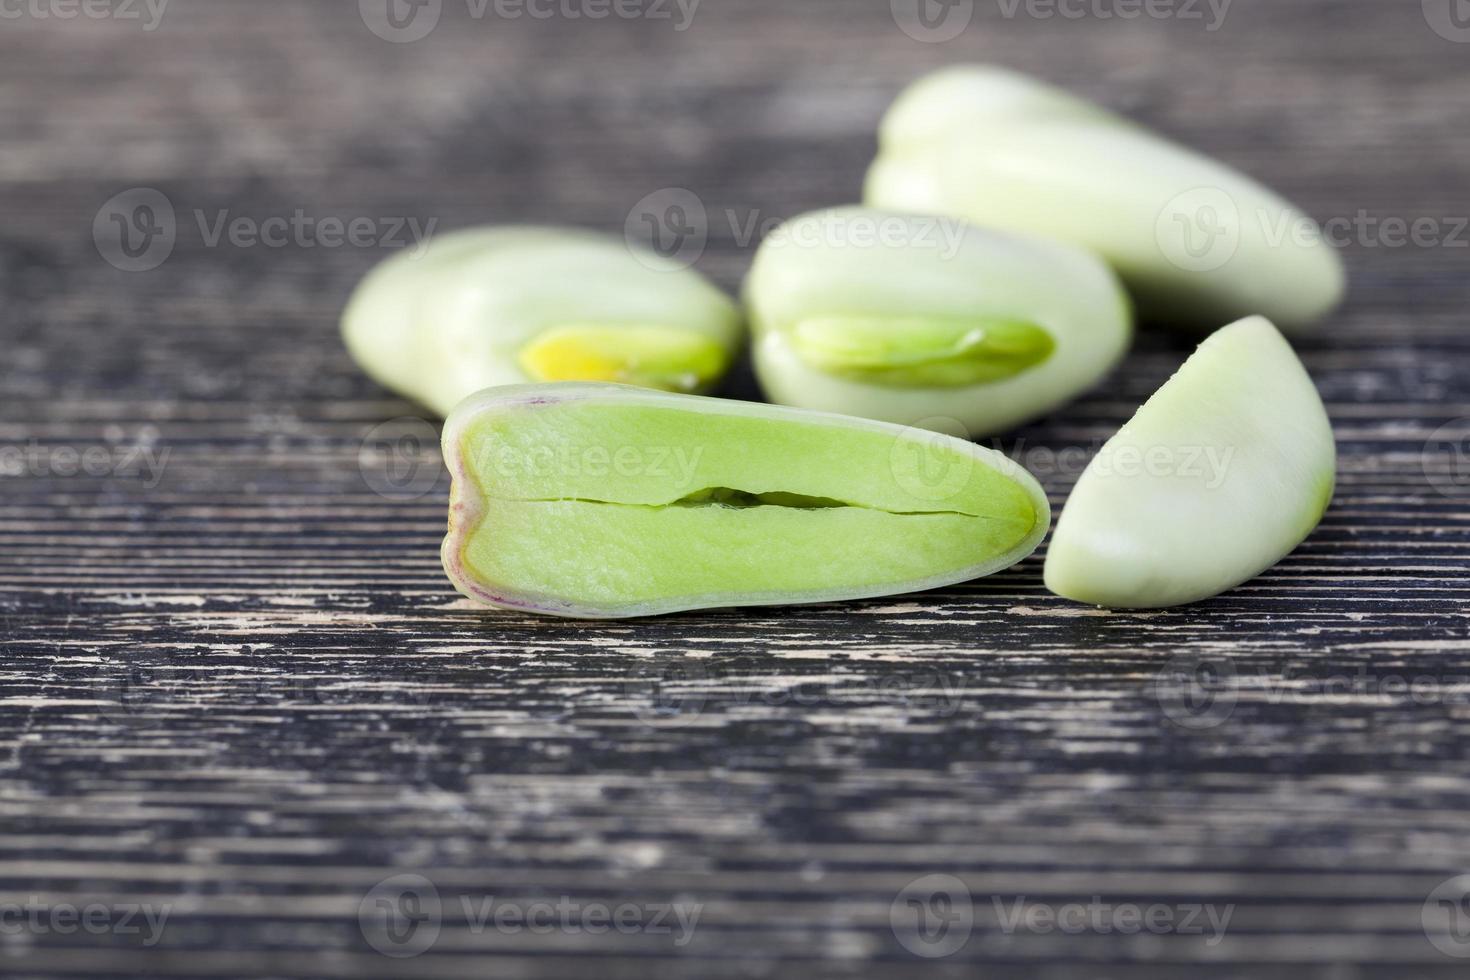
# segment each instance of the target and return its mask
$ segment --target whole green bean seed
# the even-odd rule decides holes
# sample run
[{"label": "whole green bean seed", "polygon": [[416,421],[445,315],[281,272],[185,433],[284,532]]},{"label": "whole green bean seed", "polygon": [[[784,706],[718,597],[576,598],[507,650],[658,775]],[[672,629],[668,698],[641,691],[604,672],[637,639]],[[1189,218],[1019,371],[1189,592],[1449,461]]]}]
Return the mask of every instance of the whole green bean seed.
[{"label": "whole green bean seed", "polygon": [[1317,390],[1286,340],[1267,319],[1255,316],[1215,332],[1092,459],[1067,500],[1051,542],[1045,566],[1045,583],[1053,592],[1083,602],[1112,607],[1164,607],[1205,599],[1250,579],[1292,551],[1319,523],[1334,491],[1336,454],[1332,430]]},{"label": "whole green bean seed", "polygon": [[761,386],[772,401],[908,424],[935,419],[958,420],[971,436],[999,432],[1049,411],[1094,384],[1120,358],[1131,337],[1131,311],[1121,285],[1102,261],[1071,246],[978,228],[961,220],[848,207],[810,213],[782,225],[762,243],[744,288],[755,341],[754,360]]}]

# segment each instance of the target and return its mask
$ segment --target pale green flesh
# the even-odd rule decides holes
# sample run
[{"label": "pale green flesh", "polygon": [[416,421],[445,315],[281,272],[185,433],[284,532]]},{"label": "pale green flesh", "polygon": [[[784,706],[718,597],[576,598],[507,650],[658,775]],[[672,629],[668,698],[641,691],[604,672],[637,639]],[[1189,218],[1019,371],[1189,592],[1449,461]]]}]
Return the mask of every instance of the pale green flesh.
[{"label": "pale green flesh", "polygon": [[473,574],[490,582],[514,584],[515,591],[614,608],[686,596],[692,602],[745,594],[753,599],[788,592],[798,596],[820,591],[840,598],[844,592],[918,580],[973,565],[977,555],[1001,554],[1015,546],[1031,528],[1026,518],[988,519],[952,514],[899,515],[847,506],[806,509],[768,505],[739,509],[720,505],[649,507],[569,501],[527,502],[492,499],[487,506],[485,523],[466,549],[466,562]]},{"label": "pale green flesh", "polygon": [[[456,474],[455,505],[445,549],[446,570],[462,591],[484,601],[554,614],[587,617],[641,615],[705,606],[821,601],[906,591],[972,578],[1011,564],[1033,549],[1049,520],[1044,496],[1029,477],[969,443],[792,410],[670,395],[629,398],[616,386],[552,385],[511,389],[521,394],[457,412],[446,432],[446,450]],[[531,402],[542,388],[560,391],[595,388],[597,397]]]},{"label": "pale green flesh", "polygon": [[964,317],[892,317],[853,315],[831,315],[804,319],[791,327],[790,342],[793,350],[814,368],[855,380],[898,387],[955,387],[992,382],[1012,377],[1045,361],[1055,349],[1055,341],[1043,327],[1026,321]]},{"label": "pale green flesh", "polygon": [[1098,453],[1066,502],[1047,555],[1044,581],[1053,592],[1081,602],[1123,608],[1165,607],[1206,599],[1246,581],[1284,557],[1314,529],[1329,503],[1335,480],[1335,447],[1331,426],[1315,387],[1286,341],[1265,318],[1256,317],[1228,326],[1215,333]]}]

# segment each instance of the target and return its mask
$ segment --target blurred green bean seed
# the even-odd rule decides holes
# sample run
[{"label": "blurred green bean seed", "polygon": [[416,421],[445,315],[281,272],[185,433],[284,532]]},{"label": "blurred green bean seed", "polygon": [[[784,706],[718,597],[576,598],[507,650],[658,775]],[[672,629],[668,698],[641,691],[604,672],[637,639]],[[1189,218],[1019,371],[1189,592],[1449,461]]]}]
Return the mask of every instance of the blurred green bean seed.
[{"label": "blurred green bean seed", "polygon": [[1051,237],[1091,249],[1110,263],[1132,291],[1142,317],[1205,331],[1246,315],[1266,314],[1287,331],[1307,328],[1336,307],[1346,287],[1342,262],[1314,220],[1252,179],[1216,161],[1175,144],[1083,100],[1019,74],[984,66],[955,66],[920,79],[899,97],[882,122],[879,155],[868,174],[865,199],[871,206],[959,216],[989,227]]},{"label": "blurred green bean seed", "polygon": [[356,290],[343,316],[344,340],[355,359],[374,379],[443,415],[465,396],[492,385],[582,380],[619,382],[677,392],[707,391],[725,374],[743,339],[742,317],[732,300],[697,273],[648,253],[635,253],[622,240],[581,230],[530,226],[476,228],[435,237],[421,254],[399,254],[372,270]]}]

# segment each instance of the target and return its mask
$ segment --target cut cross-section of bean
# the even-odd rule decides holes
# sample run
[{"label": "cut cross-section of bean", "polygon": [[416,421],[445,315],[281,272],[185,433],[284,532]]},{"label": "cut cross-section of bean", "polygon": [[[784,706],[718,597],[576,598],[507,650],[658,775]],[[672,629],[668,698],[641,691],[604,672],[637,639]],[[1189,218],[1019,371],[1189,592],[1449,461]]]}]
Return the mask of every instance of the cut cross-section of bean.
[{"label": "cut cross-section of bean", "polygon": [[913,591],[965,581],[1008,567],[1032,552],[1049,526],[1049,506],[1037,481],[1002,454],[937,433],[826,413],[603,384],[569,383],[495,388],[466,400],[449,416],[443,446],[453,479],[449,529],[442,552],[447,574],[461,592],[480,601],[544,614],[588,618],[641,616],[704,607],[832,601]]}]

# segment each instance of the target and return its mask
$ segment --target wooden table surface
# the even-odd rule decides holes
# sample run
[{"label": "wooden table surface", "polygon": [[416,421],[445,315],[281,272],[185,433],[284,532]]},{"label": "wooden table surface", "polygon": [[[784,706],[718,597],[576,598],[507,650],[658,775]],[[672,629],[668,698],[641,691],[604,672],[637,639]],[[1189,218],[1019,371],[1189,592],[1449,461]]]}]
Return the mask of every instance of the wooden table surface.
[{"label": "wooden table surface", "polygon": [[[29,1],[0,7],[0,973],[11,976],[680,977],[1461,977],[1469,975],[1470,767],[1470,471],[1465,457],[1470,398],[1470,33],[1448,0],[1160,0],[1135,19],[1126,1],[960,0],[917,21],[911,0],[672,0],[436,2],[389,23],[381,0],[172,0]],[[1340,449],[1339,492],[1319,531],[1278,567],[1218,599],[1180,610],[1112,614],[1060,600],[1042,588],[1041,553],[994,578],[914,596],[800,608],[723,610],[628,623],[565,622],[477,608],[456,596],[438,565],[448,483],[413,407],[364,378],[341,348],[336,318],[358,277],[422,231],[504,221],[567,222],[618,233],[681,189],[694,197],[697,267],[735,289],[761,227],[802,210],[856,199],[881,111],[905,82],[928,69],[960,60],[994,61],[1060,82],[1259,176],[1344,232],[1351,298],[1300,351],[1330,410]],[[1002,443],[1042,478],[1056,508],[1090,454],[1184,358],[1191,341],[1145,329],[1127,363],[1092,394]],[[333,239],[331,220],[364,219],[356,245]],[[726,393],[755,397],[747,370]]]}]

